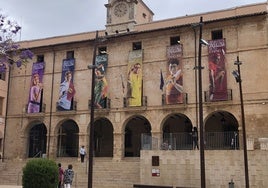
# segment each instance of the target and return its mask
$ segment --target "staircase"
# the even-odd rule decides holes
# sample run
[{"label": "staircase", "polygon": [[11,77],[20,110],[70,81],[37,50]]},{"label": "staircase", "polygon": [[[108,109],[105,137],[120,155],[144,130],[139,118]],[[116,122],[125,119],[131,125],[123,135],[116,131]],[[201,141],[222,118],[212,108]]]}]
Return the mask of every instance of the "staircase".
[{"label": "staircase", "polygon": [[[129,159],[118,161],[116,161],[111,158],[94,158],[93,175],[93,188],[132,188],[134,183],[139,183],[140,179],[140,164],[138,159]],[[22,169],[27,162],[27,160],[21,161],[9,161],[5,160],[2,164],[0,161],[0,173],[1,185],[22,185]],[[73,188],[88,188],[88,164],[86,160],[84,163],[79,162],[76,158],[56,158],[56,163],[60,162],[64,170],[68,167],[68,164],[72,164],[75,174],[73,182]]]}]

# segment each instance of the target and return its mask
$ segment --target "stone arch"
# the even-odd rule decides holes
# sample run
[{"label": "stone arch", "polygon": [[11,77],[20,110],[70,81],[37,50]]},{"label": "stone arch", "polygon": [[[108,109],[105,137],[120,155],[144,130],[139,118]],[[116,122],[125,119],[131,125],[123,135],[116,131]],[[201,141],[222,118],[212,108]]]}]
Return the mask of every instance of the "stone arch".
[{"label": "stone arch", "polygon": [[191,149],[193,148],[192,143],[192,134],[191,136],[193,126],[191,121],[186,115],[179,113],[173,113],[166,116],[167,117],[163,120],[162,127],[162,145],[161,143],[162,149],[172,149],[176,150],[185,149]]},{"label": "stone arch", "polygon": [[29,158],[36,157],[41,157],[46,153],[47,139],[47,129],[44,123],[39,121],[34,121],[30,123],[29,124],[25,130],[25,134],[28,134],[27,151],[28,156]]},{"label": "stone arch", "polygon": [[227,149],[238,149],[239,147],[239,139],[238,122],[234,115],[229,112],[225,111],[216,111],[210,114],[209,114],[205,120],[205,148],[208,149],[218,149],[222,150]]},{"label": "stone arch", "polygon": [[[140,157],[140,150],[144,147],[146,147],[147,144],[150,145],[150,143],[147,143],[148,138],[150,141],[151,137],[151,126],[149,121],[143,116],[139,115],[137,115],[130,117],[126,122],[124,132],[124,138],[125,138],[124,142],[124,146],[125,150],[124,155],[126,157]],[[143,143],[146,144],[146,145],[143,145]]]},{"label": "stone arch", "polygon": [[58,139],[57,146],[57,156],[60,157],[78,157],[79,145],[79,128],[77,124],[74,120],[70,119],[66,119],[68,120],[61,121],[61,122],[58,127],[58,136],[57,141]]},{"label": "stone arch", "polygon": [[98,119],[94,121],[94,151],[95,157],[113,157],[113,147],[114,139],[113,135],[114,129],[112,123],[106,118],[98,118]]}]

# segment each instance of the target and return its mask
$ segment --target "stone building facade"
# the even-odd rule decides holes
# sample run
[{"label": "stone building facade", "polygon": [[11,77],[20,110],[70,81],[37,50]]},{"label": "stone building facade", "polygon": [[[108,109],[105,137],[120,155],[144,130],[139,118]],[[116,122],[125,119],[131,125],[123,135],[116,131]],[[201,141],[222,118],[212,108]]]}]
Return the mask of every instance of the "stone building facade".
[{"label": "stone building facade", "polygon": [[[203,18],[203,39],[208,40],[208,46],[203,46],[201,52],[202,68],[204,134],[205,142],[206,176],[207,187],[225,187],[232,178],[238,188],[245,185],[244,178],[241,104],[238,84],[231,73],[238,68],[234,64],[238,56],[242,63],[241,68],[246,128],[246,133],[248,140],[250,187],[268,187],[267,159],[268,115],[268,86],[266,82],[268,63],[268,28],[267,3],[256,4],[218,11],[158,21],[152,21],[153,12],[141,1],[110,1],[107,5],[107,30],[22,42],[21,45],[34,51],[37,58],[23,69],[15,68],[11,70],[8,98],[8,112],[5,139],[4,156],[7,163],[21,162],[33,157],[46,157],[58,161],[79,163],[79,146],[84,145],[89,149],[89,135],[92,103],[94,107],[94,187],[131,187],[135,184],[200,187],[200,170],[199,151],[193,149],[192,129],[199,126],[198,86],[197,70],[200,18]],[[181,81],[177,82],[180,95],[174,103],[174,97],[168,98],[171,91],[167,91],[168,77],[172,75],[172,79],[178,75],[171,73],[173,59],[179,60],[180,77]],[[72,74],[72,79],[68,86],[73,90],[68,97],[69,105],[68,110],[59,108],[60,89],[64,86],[64,77],[69,70]],[[222,77],[212,77],[211,58],[220,53],[223,59]],[[139,87],[140,101],[133,102],[134,96],[131,78],[130,73],[135,69],[141,69],[138,75],[141,80]],[[33,102],[30,98],[31,84],[37,72],[41,78],[39,102]],[[85,174],[76,176],[76,187],[86,186]],[[28,110],[30,104],[39,104],[39,111],[33,113]],[[92,87],[92,72],[96,73],[96,81]],[[95,89],[95,99],[91,99],[91,90]],[[90,69],[93,61],[97,66],[94,70]],[[217,81],[223,85],[217,90]],[[214,71],[220,66],[214,65]]]}]

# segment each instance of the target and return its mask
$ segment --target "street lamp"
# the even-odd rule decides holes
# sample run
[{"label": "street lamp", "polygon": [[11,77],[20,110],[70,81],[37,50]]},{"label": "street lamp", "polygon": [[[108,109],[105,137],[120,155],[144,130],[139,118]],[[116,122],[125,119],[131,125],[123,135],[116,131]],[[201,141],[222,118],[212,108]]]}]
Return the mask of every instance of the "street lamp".
[{"label": "street lamp", "polygon": [[245,120],[244,109],[243,98],[242,87],[242,83],[240,69],[240,65],[243,63],[239,61],[239,56],[237,56],[237,61],[234,62],[234,65],[238,65],[237,66],[238,69],[233,71],[232,73],[235,78],[237,83],[239,83],[240,98],[241,106],[241,113],[243,134],[244,158],[245,176],[245,180],[246,188],[249,188],[249,183],[248,166],[247,148],[246,135]]},{"label": "street lamp", "polygon": [[91,109],[90,118],[90,125],[89,142],[89,147],[88,166],[88,188],[92,188],[93,180],[93,162],[94,144],[94,103],[95,95],[94,91],[95,85],[95,77],[96,59],[96,55],[98,40],[98,31],[96,31],[96,35],[94,43],[94,47],[93,56],[92,65],[88,65],[88,69],[90,69],[92,70],[92,74],[91,93],[91,104],[90,111]]},{"label": "street lamp", "polygon": [[202,92],[202,70],[203,68],[201,63],[202,45],[208,45],[208,44],[203,38],[202,40],[202,35],[203,19],[204,18],[200,17],[199,30],[199,42],[198,61],[198,72],[199,90],[199,119],[200,137],[200,164],[201,182],[201,188],[205,188],[206,187],[205,176],[205,165],[204,146],[204,137],[203,118],[203,111]]}]

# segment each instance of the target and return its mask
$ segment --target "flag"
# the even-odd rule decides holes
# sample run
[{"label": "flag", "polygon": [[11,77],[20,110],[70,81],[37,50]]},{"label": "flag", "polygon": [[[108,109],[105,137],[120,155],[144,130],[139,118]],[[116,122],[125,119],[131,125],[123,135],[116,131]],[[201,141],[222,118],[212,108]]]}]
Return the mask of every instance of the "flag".
[{"label": "flag", "polygon": [[162,75],[162,70],[160,70],[160,90],[164,91],[163,90],[164,82],[163,73]]}]

